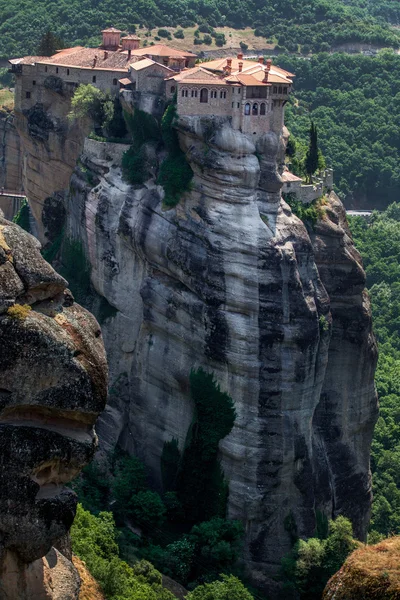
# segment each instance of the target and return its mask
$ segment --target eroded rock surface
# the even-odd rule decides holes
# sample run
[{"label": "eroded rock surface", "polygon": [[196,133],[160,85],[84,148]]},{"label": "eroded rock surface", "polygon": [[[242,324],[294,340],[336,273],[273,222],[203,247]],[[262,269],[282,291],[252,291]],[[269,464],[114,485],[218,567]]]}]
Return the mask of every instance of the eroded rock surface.
[{"label": "eroded rock surface", "polygon": [[[75,303],[65,280],[41,257],[39,241],[0,216],[0,597],[6,599],[75,599],[79,590],[79,580],[70,561],[52,548],[53,544],[66,535],[74,519],[77,501],[76,495],[64,485],[72,480],[91,459],[97,445],[94,423],[105,404],[107,389],[107,367],[100,327],[92,315]],[[54,584],[56,579],[64,582],[64,588]]]},{"label": "eroded rock surface", "polygon": [[144,186],[130,187],[122,181],[119,157],[102,158],[89,147],[81,159],[97,181],[94,188],[78,169],[73,176],[67,206],[66,236],[83,241],[94,287],[119,312],[105,321],[103,329],[111,370],[110,400],[99,429],[104,449],[118,443],[147,462],[156,484],[161,485],[160,460],[164,442],[177,438],[182,449],[194,409],[187,389],[190,370],[200,366],[214,372],[222,388],[232,396],[238,414],[231,434],[220,445],[222,463],[229,482],[229,516],[244,521],[246,534],[245,560],[256,584],[273,593],[277,585],[271,578],[279,573],[281,557],[291,548],[291,537],[286,525],[289,521],[300,536],[312,536],[318,509],[330,517],[342,512],[350,516],[359,536],[364,537],[371,501],[369,446],[378,408],[373,381],[376,352],[361,260],[352,243],[340,201],[331,194],[316,226],[308,231],[281,198],[279,166],[283,160],[286,132],[279,137],[270,132],[255,144],[220,118],[186,118],[178,123],[180,142],[195,174],[192,187],[174,210],[163,207],[163,190],[150,179]]}]

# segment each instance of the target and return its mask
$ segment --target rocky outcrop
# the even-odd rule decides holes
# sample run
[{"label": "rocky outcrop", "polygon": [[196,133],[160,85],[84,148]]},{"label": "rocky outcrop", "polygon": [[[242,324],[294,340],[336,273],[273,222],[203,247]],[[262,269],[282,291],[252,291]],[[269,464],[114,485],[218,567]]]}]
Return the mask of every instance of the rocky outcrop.
[{"label": "rocky outcrop", "polygon": [[[83,141],[89,130],[89,124],[80,120],[79,122],[66,118],[71,109],[71,99],[74,89],[67,86],[57,77],[48,77],[40,90],[40,101],[35,104],[28,110],[15,110],[15,124],[21,141],[23,166],[22,173],[22,182],[23,188],[28,198],[31,211],[35,220],[39,239],[43,242],[49,239],[48,232],[42,216],[43,208],[49,202],[54,202],[54,198],[59,199],[68,188],[71,175],[83,146]],[[60,84],[62,89],[60,94]]]},{"label": "rocky outcrop", "polygon": [[281,558],[290,548],[293,526],[299,536],[313,535],[317,510],[331,517],[342,512],[350,516],[361,539],[365,534],[371,499],[369,448],[377,407],[373,376],[377,357],[361,261],[352,243],[340,201],[331,193],[315,227],[306,228],[280,197],[281,181],[278,166],[283,160],[286,135],[267,134],[256,143],[231,128],[227,119],[187,118],[178,123],[180,143],[194,172],[193,185],[174,209],[163,207],[163,190],[150,179],[144,186],[129,186],[122,181],[119,156],[102,157],[88,148],[81,160],[92,175],[92,183],[80,168],[73,175],[66,207],[66,236],[83,241],[94,287],[118,312],[102,325],[111,371],[110,399],[99,428],[104,449],[118,444],[145,460],[157,485],[161,485],[160,460],[164,442],[177,438],[182,449],[194,409],[187,389],[190,370],[200,366],[214,373],[223,390],[228,391],[235,403],[237,418],[231,434],[220,444],[221,461],[229,483],[229,516],[244,521],[246,534],[245,560],[256,584],[274,591]]},{"label": "rocky outcrop", "polygon": [[100,327],[92,315],[75,303],[67,287],[67,282],[48,265],[41,256],[39,241],[0,216],[0,504],[0,597],[11,600],[46,599],[75,600],[79,591],[79,579],[70,560],[52,547],[63,548],[58,541],[66,535],[74,519],[77,501],[75,493],[65,487],[91,459],[98,443],[93,425],[105,404],[107,389],[107,367]]},{"label": "rocky outcrop", "polygon": [[400,597],[400,574],[399,570],[400,554],[400,537],[393,537],[371,546],[363,546],[353,552],[347,559],[341,568],[329,581],[323,593],[323,600],[375,600],[393,600]]}]

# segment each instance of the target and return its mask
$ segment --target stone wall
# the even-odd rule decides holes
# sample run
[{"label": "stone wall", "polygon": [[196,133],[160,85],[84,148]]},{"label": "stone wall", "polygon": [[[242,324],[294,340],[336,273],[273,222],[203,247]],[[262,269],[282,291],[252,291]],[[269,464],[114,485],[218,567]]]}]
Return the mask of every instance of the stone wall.
[{"label": "stone wall", "polygon": [[22,166],[23,162],[21,144],[19,135],[15,125],[14,115],[0,110],[0,187],[14,192],[22,190]]}]

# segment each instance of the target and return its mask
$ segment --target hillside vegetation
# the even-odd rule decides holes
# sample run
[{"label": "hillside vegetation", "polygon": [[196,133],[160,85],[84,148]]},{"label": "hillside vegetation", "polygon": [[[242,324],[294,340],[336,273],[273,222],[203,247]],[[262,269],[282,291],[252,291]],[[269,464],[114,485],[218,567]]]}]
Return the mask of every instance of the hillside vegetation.
[{"label": "hillside vegetation", "polygon": [[376,376],[376,383],[380,401],[380,415],[375,431],[372,449],[371,463],[373,474],[373,484],[374,498],[371,523],[371,530],[384,535],[400,534],[400,334],[400,203],[391,205],[384,213],[379,214],[375,213],[370,223],[359,217],[350,220],[355,243],[362,255],[367,275],[367,283],[371,298],[374,327],[379,346],[379,358]]},{"label": "hillside vegetation", "polygon": [[25,55],[34,52],[41,37],[47,29],[51,29],[68,44],[97,42],[99,31],[107,25],[112,25],[131,32],[138,24],[148,28],[171,26],[191,27],[195,24],[206,23],[212,27],[225,26],[234,28],[253,27],[257,34],[265,38],[272,38],[290,51],[297,50],[299,45],[318,51],[346,42],[366,42],[386,46],[399,46],[400,34],[387,25],[387,21],[396,24],[400,23],[400,8],[397,3],[386,0],[349,0],[317,0],[313,2],[306,0],[267,0],[263,4],[252,0],[233,2],[226,0],[180,0],[176,2],[169,0],[139,0],[134,3],[123,0],[117,3],[106,0],[62,0],[55,2],[48,0],[0,0],[0,56]]},{"label": "hillside vegetation", "polygon": [[318,128],[320,146],[327,162],[335,171],[335,183],[340,196],[348,203],[375,208],[385,207],[390,203],[398,200],[400,196],[400,126],[398,118],[400,107],[400,57],[389,50],[382,51],[375,57],[357,55],[321,53],[310,60],[303,60],[286,55],[279,58],[279,65],[296,73],[294,89],[286,114],[286,124],[297,143],[299,153],[303,152],[307,142],[311,119],[315,122]]}]

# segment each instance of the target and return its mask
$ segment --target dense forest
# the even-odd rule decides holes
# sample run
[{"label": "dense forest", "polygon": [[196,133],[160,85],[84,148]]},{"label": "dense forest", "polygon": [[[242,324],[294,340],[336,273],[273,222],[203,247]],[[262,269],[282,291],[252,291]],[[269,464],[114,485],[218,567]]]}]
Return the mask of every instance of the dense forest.
[{"label": "dense forest", "polygon": [[256,0],[245,0],[236,3],[223,0],[139,0],[134,3],[123,0],[117,3],[107,0],[77,0],[53,2],[49,0],[0,0],[0,56],[8,57],[33,53],[45,31],[50,28],[67,44],[92,44],[97,42],[99,32],[106,24],[132,31],[139,25],[148,28],[167,26],[189,27],[195,24],[206,23],[212,27],[225,26],[234,28],[253,27],[258,35],[276,42],[290,51],[296,51],[300,45],[307,50],[320,51],[345,42],[363,42],[386,46],[399,47],[400,34],[387,23],[400,24],[400,5],[388,0],[316,0],[312,3],[307,0],[268,0],[262,3]]},{"label": "dense forest", "polygon": [[279,65],[296,73],[294,92],[286,113],[286,124],[297,142],[296,147],[299,154],[304,154],[311,120],[318,126],[319,142],[327,163],[334,168],[336,189],[346,204],[361,207],[383,208],[400,197],[400,129],[398,117],[400,106],[400,56],[389,50],[384,50],[375,57],[359,55],[321,53],[306,61],[287,55],[279,57]]},{"label": "dense forest", "polygon": [[379,345],[379,359],[376,377],[376,383],[380,401],[380,416],[376,427],[372,449],[372,463],[374,495],[371,530],[385,535],[400,534],[400,481],[399,472],[400,450],[400,267],[400,203],[394,203],[383,213],[374,213],[369,223],[360,217],[350,219],[351,227],[355,243],[363,258],[372,305],[374,329]]}]

